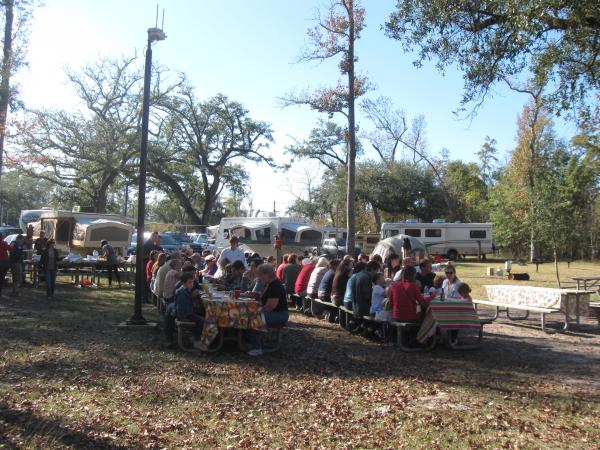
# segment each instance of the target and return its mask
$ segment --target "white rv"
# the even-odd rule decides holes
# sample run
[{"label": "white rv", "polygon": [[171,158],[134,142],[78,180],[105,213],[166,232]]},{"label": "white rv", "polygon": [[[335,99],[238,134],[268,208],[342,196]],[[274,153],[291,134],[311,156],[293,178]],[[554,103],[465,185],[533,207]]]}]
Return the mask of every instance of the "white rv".
[{"label": "white rv", "polygon": [[462,256],[481,254],[484,258],[486,254],[493,253],[493,232],[491,223],[447,223],[441,220],[436,220],[431,223],[424,223],[413,221],[394,223],[382,223],[381,238],[385,239],[400,234],[411,236],[419,239],[427,246],[429,254],[446,256],[451,260],[455,260]]},{"label": "white rv", "polygon": [[321,245],[323,235],[320,229],[312,226],[306,219],[286,217],[239,217],[237,218],[223,218],[220,223],[215,245],[220,250],[229,246],[229,238],[234,235],[239,238],[240,246],[243,250],[252,253],[256,252],[262,257],[275,256],[274,241],[276,235],[282,240],[283,253],[296,253],[301,254],[305,251],[310,251]]}]

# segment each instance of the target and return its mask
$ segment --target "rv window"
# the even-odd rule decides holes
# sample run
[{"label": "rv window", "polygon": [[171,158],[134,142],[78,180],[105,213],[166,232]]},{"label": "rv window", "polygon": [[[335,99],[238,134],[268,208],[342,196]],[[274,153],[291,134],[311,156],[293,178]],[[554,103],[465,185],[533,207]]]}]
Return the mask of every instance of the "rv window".
[{"label": "rv window", "polygon": [[270,241],[270,236],[271,230],[269,227],[265,228],[264,228],[256,230],[256,239],[260,241],[261,240],[265,240]]},{"label": "rv window", "polygon": [[229,239],[229,229],[224,229],[223,232],[223,238],[225,239]]},{"label": "rv window", "polygon": [[432,238],[440,238],[442,235],[442,230],[440,229],[426,229],[425,232],[425,237]]},{"label": "rv window", "polygon": [[384,238],[391,237],[400,234],[400,230],[396,229],[386,229],[388,230],[384,230]]},{"label": "rv window", "polygon": [[318,231],[314,230],[307,230],[300,233],[300,238],[299,240],[303,242],[312,242],[316,245],[321,242],[322,237],[322,233]]},{"label": "rv window", "polygon": [[366,242],[369,244],[377,244],[379,241],[380,240],[376,237],[367,237]]},{"label": "rv window", "polygon": [[470,230],[470,238],[475,239],[485,239],[486,237],[486,231],[484,230]]},{"label": "rv window", "polygon": [[285,243],[291,243],[295,241],[295,236],[296,238],[295,232],[287,229],[283,228],[281,232],[281,240]]},{"label": "rv window", "polygon": [[406,235],[414,237],[421,237],[421,229],[405,229],[404,232]]}]

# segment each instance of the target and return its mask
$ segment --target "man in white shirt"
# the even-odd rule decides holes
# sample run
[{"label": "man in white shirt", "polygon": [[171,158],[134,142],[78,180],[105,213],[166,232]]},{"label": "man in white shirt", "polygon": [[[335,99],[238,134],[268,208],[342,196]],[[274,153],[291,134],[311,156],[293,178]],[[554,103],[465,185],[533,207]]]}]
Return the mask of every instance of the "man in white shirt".
[{"label": "man in white shirt", "polygon": [[245,255],[243,250],[239,248],[239,242],[238,237],[234,235],[229,239],[230,247],[223,250],[220,255],[218,262],[219,264],[223,258],[227,258],[230,264],[238,260],[244,264],[245,269],[248,268]]}]

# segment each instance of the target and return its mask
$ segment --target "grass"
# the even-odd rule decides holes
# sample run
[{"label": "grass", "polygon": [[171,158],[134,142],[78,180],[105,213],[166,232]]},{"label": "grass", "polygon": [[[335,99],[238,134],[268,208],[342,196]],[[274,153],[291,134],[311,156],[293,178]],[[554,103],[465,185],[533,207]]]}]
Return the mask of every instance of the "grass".
[{"label": "grass", "polygon": [[[0,298],[0,448],[427,448],[596,448],[600,438],[600,334],[588,320],[583,331],[548,335],[540,331],[535,320],[516,325],[502,320],[486,328],[485,347],[479,351],[455,352],[441,348],[427,354],[402,354],[386,346],[349,334],[334,325],[293,313],[281,352],[254,359],[229,346],[217,355],[190,355],[167,350],[160,331],[122,330],[115,326],[132,313],[132,290],[80,289],[60,284],[57,301],[47,302],[42,290],[24,289],[19,298]],[[489,263],[459,263],[458,276],[473,286],[475,295],[483,295],[481,286],[492,281],[483,275]],[[552,286],[552,265],[541,265],[539,275],[532,266],[523,267],[534,276],[531,284]],[[600,274],[600,266],[574,262],[571,273]],[[144,309],[146,318],[159,320],[151,306]]]}]

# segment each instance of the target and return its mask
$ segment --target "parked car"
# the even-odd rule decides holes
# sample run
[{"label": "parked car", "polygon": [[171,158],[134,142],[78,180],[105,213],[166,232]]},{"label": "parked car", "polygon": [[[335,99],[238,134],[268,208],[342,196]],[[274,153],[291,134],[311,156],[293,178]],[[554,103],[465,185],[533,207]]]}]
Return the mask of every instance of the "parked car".
[{"label": "parked car", "polygon": [[[328,255],[332,257],[341,257],[348,253],[347,250],[347,243],[346,239],[340,238],[329,238],[324,240],[321,249],[321,253]],[[356,246],[353,254],[352,252],[352,256],[356,256],[362,251],[361,247]]]},{"label": "parked car", "polygon": [[[165,253],[170,254],[181,249],[182,245],[169,234],[159,233],[159,235],[161,238],[161,247],[164,249]],[[131,245],[127,250],[128,255],[136,254],[137,244],[137,235],[135,232],[132,236]],[[144,242],[150,237],[150,233],[144,233]]]},{"label": "parked car", "polygon": [[20,233],[16,234],[12,234],[8,235],[4,238],[4,242],[8,244],[8,245],[12,245],[16,239],[19,234],[21,234],[23,233]]},{"label": "parked car", "polygon": [[0,233],[4,236],[12,235],[25,234],[21,229],[17,227],[7,226],[0,226]]},{"label": "parked car", "polygon": [[203,246],[193,240],[185,234],[179,233],[167,233],[166,235],[175,240],[179,243],[182,248],[191,248],[193,252],[201,253],[203,249]]},{"label": "parked car", "polygon": [[209,241],[208,236],[209,235],[201,233],[196,236],[194,240],[195,243],[201,245],[203,249],[204,248],[205,248],[208,243],[209,245]]}]

